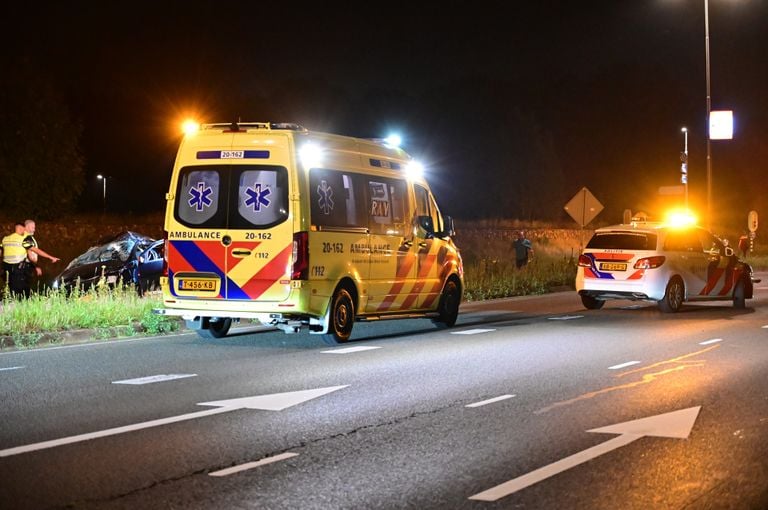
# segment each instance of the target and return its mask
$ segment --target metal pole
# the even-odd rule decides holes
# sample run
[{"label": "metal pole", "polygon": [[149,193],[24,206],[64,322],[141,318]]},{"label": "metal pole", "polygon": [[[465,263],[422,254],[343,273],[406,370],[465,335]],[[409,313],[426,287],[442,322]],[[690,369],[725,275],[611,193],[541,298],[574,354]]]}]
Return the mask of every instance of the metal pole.
[{"label": "metal pole", "polygon": [[684,148],[685,160],[683,164],[686,165],[685,181],[684,186],[685,184],[685,207],[687,211],[689,207],[688,182],[688,136],[688,130],[684,126],[683,130],[684,134]]},{"label": "metal pole", "polygon": [[103,178],[103,211],[106,212],[106,190],[107,178],[105,175]]},{"label": "metal pole", "polygon": [[706,158],[707,166],[707,226],[711,231],[712,225],[712,171],[711,154],[710,131],[711,97],[710,74],[710,58],[709,35],[709,25],[708,0],[704,0],[705,16],[705,53],[706,63],[705,67],[706,77],[706,144],[707,154]]}]

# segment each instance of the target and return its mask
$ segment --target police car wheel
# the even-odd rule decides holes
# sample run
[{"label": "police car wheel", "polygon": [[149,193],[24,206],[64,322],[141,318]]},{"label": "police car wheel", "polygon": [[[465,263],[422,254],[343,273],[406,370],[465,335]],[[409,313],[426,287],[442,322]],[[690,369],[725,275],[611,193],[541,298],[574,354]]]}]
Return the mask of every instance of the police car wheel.
[{"label": "police car wheel", "polygon": [[216,321],[211,321],[207,329],[201,329],[197,331],[200,336],[206,338],[220,338],[225,337],[228,333],[232,323],[232,318],[226,318],[224,319],[220,319]]},{"label": "police car wheel", "polygon": [[746,306],[746,286],[743,278],[737,282],[733,295],[733,304],[734,308],[739,309],[744,309]]},{"label": "police car wheel", "polygon": [[350,338],[355,316],[354,303],[351,295],[347,289],[341,287],[336,290],[331,303],[329,330],[324,336],[325,343],[342,343],[348,341]]},{"label": "police car wheel", "polygon": [[678,277],[674,277],[668,282],[663,298],[658,302],[658,306],[661,311],[665,313],[673,313],[678,312],[682,305],[684,297],[684,285],[682,280]]},{"label": "police car wheel", "polygon": [[448,327],[454,326],[457,320],[460,301],[460,295],[458,287],[454,281],[450,280],[446,284],[441,295],[438,310],[439,315],[437,321]]}]

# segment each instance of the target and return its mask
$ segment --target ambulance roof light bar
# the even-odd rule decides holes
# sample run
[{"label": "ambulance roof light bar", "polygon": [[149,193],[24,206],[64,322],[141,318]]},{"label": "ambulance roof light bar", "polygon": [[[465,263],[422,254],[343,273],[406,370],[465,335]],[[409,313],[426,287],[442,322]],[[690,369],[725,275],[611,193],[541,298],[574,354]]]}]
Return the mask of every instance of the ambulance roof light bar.
[{"label": "ambulance roof light bar", "polygon": [[299,124],[291,123],[252,122],[245,122],[235,121],[237,122],[223,123],[210,123],[201,125],[201,129],[206,130],[220,130],[232,132],[255,130],[289,130],[294,131],[305,132],[308,130]]}]

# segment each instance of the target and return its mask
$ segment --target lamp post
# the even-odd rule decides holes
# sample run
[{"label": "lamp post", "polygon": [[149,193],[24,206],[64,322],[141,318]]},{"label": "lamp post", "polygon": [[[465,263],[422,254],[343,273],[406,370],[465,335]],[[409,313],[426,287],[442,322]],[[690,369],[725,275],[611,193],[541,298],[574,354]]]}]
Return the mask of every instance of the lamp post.
[{"label": "lamp post", "polygon": [[98,176],[97,174],[97,179],[102,180],[103,184],[103,212],[106,213],[106,194],[107,176],[106,176],[99,174]]},{"label": "lamp post", "polygon": [[710,74],[710,58],[709,35],[709,17],[708,0],[704,0],[705,16],[705,64],[706,86],[706,149],[707,153],[706,157],[707,177],[707,227],[711,230],[712,217],[711,212],[712,190],[712,173],[710,131],[711,99]]},{"label": "lamp post", "polygon": [[681,154],[681,181],[684,186],[685,198],[685,207],[687,211],[689,205],[688,194],[688,132],[687,127],[683,127],[681,131],[684,135],[684,150]]}]

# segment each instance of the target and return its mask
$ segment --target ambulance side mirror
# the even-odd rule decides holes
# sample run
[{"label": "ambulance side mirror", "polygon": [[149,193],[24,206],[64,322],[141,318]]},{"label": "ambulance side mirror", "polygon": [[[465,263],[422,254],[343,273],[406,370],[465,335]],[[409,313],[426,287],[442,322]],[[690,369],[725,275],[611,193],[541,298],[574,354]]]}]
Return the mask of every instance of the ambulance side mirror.
[{"label": "ambulance side mirror", "polygon": [[455,231],[453,218],[450,216],[445,216],[444,221],[445,231],[442,233],[444,237],[455,237]]},{"label": "ambulance side mirror", "polygon": [[434,231],[434,227],[432,219],[430,216],[417,216],[417,222],[418,226],[424,231],[426,240],[434,237],[435,232]]}]

